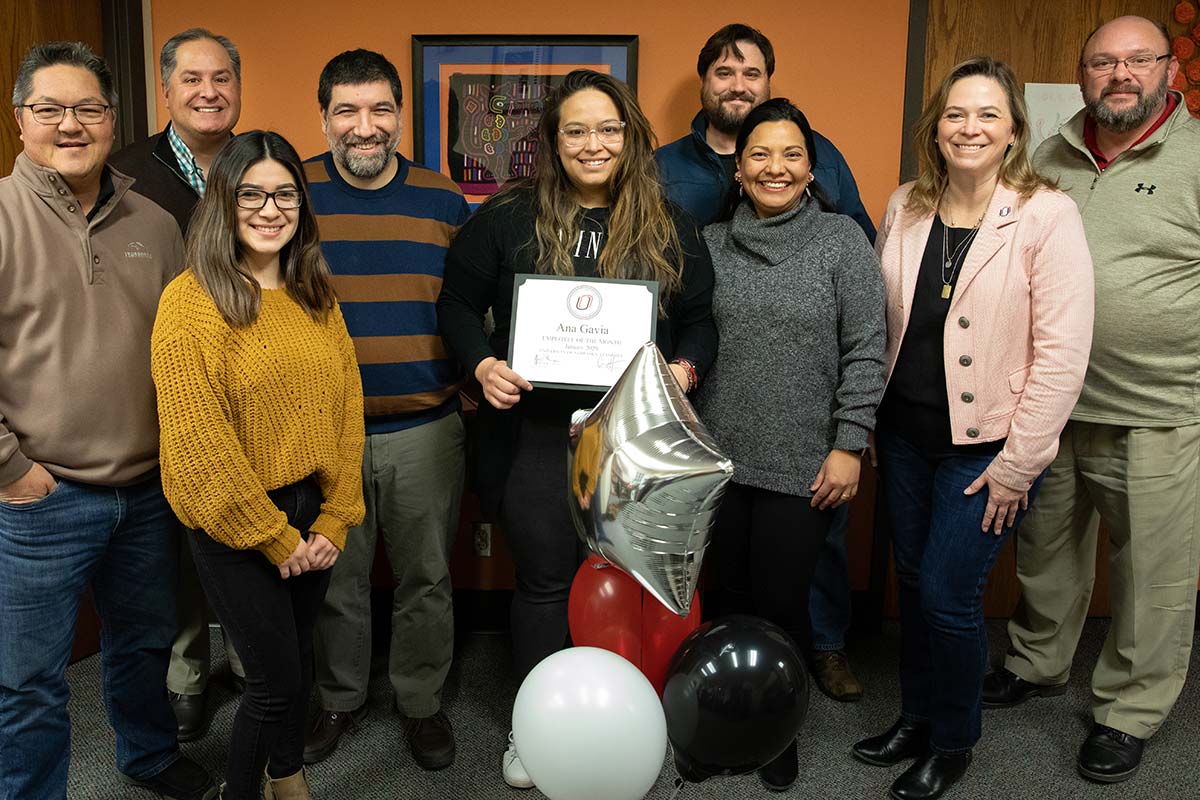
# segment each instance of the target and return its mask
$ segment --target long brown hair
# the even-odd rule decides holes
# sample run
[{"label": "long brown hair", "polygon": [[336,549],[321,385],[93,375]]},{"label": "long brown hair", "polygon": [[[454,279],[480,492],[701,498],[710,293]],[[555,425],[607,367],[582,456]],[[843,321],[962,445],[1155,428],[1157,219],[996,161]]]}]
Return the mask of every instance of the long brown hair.
[{"label": "long brown hair", "polygon": [[507,202],[521,189],[533,191],[535,213],[535,238],[538,250],[535,262],[539,272],[566,275],[574,274],[569,245],[579,234],[583,210],[558,155],[557,139],[562,103],[577,92],[589,89],[601,91],[612,100],[625,124],[624,145],[607,186],[612,203],[607,240],[596,267],[601,277],[659,281],[662,301],[680,288],[684,253],[664,199],[653,155],[656,141],[651,127],[628,86],[606,74],[588,70],[573,70],[547,102],[539,123],[533,177],[506,188],[493,201]]},{"label": "long brown hair", "polygon": [[1023,199],[1027,199],[1040,188],[1057,189],[1057,184],[1041,175],[1034,169],[1028,153],[1029,133],[1029,115],[1022,91],[1012,71],[1006,64],[988,56],[975,56],[959,63],[953,68],[927,103],[913,130],[919,170],[917,180],[906,201],[905,209],[921,214],[929,214],[935,211],[948,180],[946,164],[936,141],[938,124],[947,104],[951,87],[960,80],[974,76],[982,76],[996,81],[1005,93],[1012,118],[1014,140],[1002,161],[999,170],[999,180],[1017,193]]},{"label": "long brown hair", "polygon": [[238,208],[236,204],[236,190],[245,172],[256,163],[266,160],[277,161],[289,171],[303,196],[298,215],[296,232],[279,253],[284,285],[288,295],[316,320],[323,320],[336,301],[328,267],[321,253],[316,220],[310,206],[307,184],[299,156],[287,140],[276,132],[255,130],[234,137],[220,149],[211,167],[204,197],[198,205],[188,231],[185,262],[192,270],[198,282],[232,328],[247,327],[257,319],[261,305],[261,286],[242,263],[243,246],[238,236]]}]

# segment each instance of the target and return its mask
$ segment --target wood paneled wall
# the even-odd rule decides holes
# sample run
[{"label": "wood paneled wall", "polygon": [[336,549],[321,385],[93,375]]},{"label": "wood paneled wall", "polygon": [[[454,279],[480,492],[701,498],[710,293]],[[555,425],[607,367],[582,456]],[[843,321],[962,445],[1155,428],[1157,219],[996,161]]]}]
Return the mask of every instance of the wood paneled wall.
[{"label": "wood paneled wall", "polygon": [[0,176],[7,176],[21,147],[18,129],[9,108],[9,103],[18,65],[28,48],[35,43],[56,40],[76,40],[86,42],[99,53],[104,54],[101,0],[3,0],[0,4],[0,86],[3,95],[0,104],[4,109],[4,118],[0,123]]},{"label": "wood paneled wall", "polygon": [[928,0],[924,96],[928,97],[951,68],[962,59],[979,54],[991,55],[1008,63],[1022,82],[1075,83],[1079,52],[1088,34],[1103,22],[1122,15],[1141,15],[1167,24],[1175,0],[1009,0],[999,3],[992,0]]}]

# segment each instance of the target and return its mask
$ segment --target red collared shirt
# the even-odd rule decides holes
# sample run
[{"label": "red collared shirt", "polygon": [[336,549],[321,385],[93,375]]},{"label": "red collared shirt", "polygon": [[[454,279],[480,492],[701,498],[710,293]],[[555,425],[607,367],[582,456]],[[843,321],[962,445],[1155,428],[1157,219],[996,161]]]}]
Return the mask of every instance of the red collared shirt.
[{"label": "red collared shirt", "polygon": [[[1084,129],[1084,142],[1094,158],[1098,169],[1102,171],[1114,160],[1120,155],[1119,153],[1110,158],[1100,151],[1097,143],[1096,132],[1097,125],[1094,118],[1089,115],[1085,120]],[[1143,135],[1127,149],[1134,147],[1144,141],[1162,125],[1175,109],[1178,103],[1178,99],[1174,93],[1168,93],[1164,110],[1151,127],[1145,131]]]}]

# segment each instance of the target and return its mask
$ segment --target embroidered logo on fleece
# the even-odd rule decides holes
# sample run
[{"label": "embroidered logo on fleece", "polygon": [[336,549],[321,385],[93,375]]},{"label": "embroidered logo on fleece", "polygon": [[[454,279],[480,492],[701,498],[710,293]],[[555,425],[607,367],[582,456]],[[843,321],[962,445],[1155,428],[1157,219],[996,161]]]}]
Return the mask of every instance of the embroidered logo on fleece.
[{"label": "embroidered logo on fleece", "polygon": [[1147,186],[1143,183],[1139,182],[1136,187],[1134,191],[1138,193],[1145,191],[1147,195],[1153,195],[1157,185],[1152,184]]},{"label": "embroidered logo on fleece", "polygon": [[128,243],[127,248],[124,254],[126,258],[137,259],[153,260],[153,256],[141,242],[135,241]]}]

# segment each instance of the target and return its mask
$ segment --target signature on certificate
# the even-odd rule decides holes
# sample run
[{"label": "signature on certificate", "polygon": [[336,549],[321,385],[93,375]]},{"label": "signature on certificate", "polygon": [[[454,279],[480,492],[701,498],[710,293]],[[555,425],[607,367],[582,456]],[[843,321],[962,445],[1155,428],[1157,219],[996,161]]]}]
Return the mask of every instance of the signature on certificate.
[{"label": "signature on certificate", "polygon": [[536,353],[534,356],[534,365],[556,365],[560,363],[560,359],[554,356],[542,353]]},{"label": "signature on certificate", "polygon": [[619,357],[617,354],[599,354],[596,363],[598,368],[608,370],[612,370],[618,365]]}]

